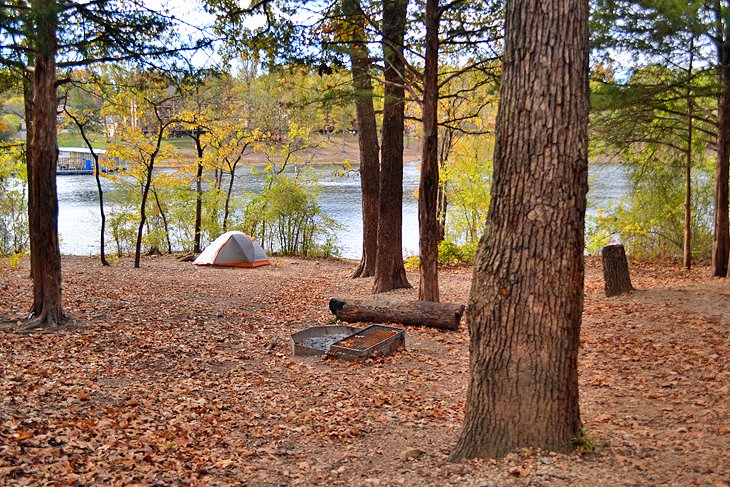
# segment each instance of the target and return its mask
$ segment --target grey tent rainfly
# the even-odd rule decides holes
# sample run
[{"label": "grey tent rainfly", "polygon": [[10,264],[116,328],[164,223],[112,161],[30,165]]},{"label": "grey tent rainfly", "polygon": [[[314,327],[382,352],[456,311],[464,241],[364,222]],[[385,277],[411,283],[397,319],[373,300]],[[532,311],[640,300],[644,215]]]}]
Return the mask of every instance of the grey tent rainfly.
[{"label": "grey tent rainfly", "polygon": [[206,248],[194,262],[195,265],[202,266],[258,267],[269,264],[268,257],[259,243],[247,235],[239,231],[230,231],[221,235]]}]

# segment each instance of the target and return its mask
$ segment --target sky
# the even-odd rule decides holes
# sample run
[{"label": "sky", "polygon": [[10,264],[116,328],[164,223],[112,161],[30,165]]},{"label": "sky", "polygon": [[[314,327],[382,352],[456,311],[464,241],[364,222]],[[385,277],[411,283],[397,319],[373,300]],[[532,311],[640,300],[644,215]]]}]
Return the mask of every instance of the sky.
[{"label": "sky", "polygon": [[[200,35],[196,28],[208,28],[214,24],[215,17],[204,10],[203,5],[203,0],[143,0],[144,5],[149,8],[156,11],[166,11],[180,21],[178,25],[178,33],[185,35]],[[219,65],[221,61],[220,56],[211,50],[194,53],[192,60],[193,64],[198,67],[211,67]]]}]

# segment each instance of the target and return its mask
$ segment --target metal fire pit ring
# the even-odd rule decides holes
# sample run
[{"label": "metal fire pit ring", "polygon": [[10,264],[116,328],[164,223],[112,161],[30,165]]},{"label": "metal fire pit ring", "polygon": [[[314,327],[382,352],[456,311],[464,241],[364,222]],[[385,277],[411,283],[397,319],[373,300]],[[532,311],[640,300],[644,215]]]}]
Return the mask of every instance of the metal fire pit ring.
[{"label": "metal fire pit ring", "polygon": [[291,347],[293,356],[304,356],[323,355],[328,353],[331,345],[361,331],[362,328],[350,326],[314,326],[298,332],[291,335]]}]

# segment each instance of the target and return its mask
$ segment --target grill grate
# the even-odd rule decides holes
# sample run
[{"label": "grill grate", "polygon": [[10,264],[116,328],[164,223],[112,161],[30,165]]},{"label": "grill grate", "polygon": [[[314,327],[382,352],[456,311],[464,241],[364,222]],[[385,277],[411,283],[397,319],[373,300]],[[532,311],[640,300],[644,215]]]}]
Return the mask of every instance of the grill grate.
[{"label": "grill grate", "polygon": [[385,340],[397,334],[397,330],[391,329],[373,329],[369,328],[365,331],[340,340],[337,344],[342,347],[357,350],[365,350],[372,347]]},{"label": "grill grate", "polygon": [[341,358],[349,360],[364,360],[373,355],[386,355],[404,347],[405,343],[405,329],[381,325],[373,325],[336,342],[330,347],[329,354]]}]

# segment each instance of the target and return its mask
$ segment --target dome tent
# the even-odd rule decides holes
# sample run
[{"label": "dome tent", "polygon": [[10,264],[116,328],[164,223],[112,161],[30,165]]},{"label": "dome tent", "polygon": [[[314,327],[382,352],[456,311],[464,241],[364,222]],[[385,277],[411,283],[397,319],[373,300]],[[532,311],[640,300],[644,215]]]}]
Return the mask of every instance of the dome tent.
[{"label": "dome tent", "polygon": [[221,235],[206,248],[198,257],[194,262],[195,265],[218,266],[251,267],[257,267],[269,264],[268,257],[261,245],[247,235],[239,231],[230,231]]}]

